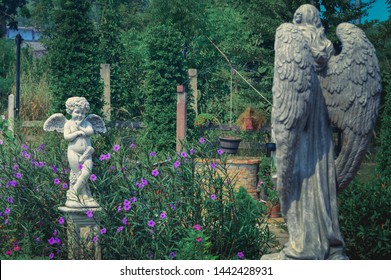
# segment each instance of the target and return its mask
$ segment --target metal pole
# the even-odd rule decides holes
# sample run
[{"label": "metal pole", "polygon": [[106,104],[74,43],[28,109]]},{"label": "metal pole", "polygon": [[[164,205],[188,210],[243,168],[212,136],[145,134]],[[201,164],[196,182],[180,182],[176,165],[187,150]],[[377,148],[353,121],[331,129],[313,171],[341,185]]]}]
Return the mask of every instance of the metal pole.
[{"label": "metal pole", "polygon": [[16,51],[16,87],[15,114],[15,119],[19,119],[20,103],[20,52],[22,40],[23,40],[21,35],[19,34],[17,34],[15,39],[16,43],[17,50]]}]

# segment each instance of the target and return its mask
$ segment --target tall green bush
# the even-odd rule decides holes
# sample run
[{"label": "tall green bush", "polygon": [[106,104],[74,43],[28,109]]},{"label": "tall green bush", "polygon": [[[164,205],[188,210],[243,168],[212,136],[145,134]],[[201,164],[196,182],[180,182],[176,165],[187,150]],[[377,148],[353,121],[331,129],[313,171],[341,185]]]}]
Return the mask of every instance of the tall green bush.
[{"label": "tall green bush", "polygon": [[145,103],[143,117],[146,126],[143,139],[145,143],[155,147],[159,150],[163,149],[168,150],[174,148],[176,135],[176,110],[177,96],[176,92],[177,86],[183,84],[187,75],[184,68],[183,53],[182,54],[184,39],[171,25],[159,25],[151,28],[148,32],[145,38],[147,47],[147,66],[145,82]]},{"label": "tall green bush", "polygon": [[45,43],[48,49],[50,76],[51,93],[53,97],[53,111],[66,113],[64,105],[67,98],[74,96],[84,96],[90,103],[91,111],[95,113],[99,113],[103,106],[103,86],[100,80],[100,60],[98,54],[98,41],[95,28],[88,15],[90,8],[91,2],[87,0],[69,0],[65,1],[59,1],[59,7],[54,10],[54,25]]}]

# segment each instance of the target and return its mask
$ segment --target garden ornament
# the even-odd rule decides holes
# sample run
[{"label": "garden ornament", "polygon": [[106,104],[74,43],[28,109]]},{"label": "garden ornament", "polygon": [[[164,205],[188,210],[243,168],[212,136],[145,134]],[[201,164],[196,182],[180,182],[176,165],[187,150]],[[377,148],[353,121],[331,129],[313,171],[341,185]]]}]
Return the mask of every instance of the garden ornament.
[{"label": "garden ornament", "polygon": [[91,207],[99,207],[99,204],[92,197],[88,182],[93,166],[92,156],[94,149],[91,144],[90,137],[95,133],[106,133],[106,128],[104,122],[101,117],[91,114],[86,117],[85,116],[90,107],[88,101],[83,97],[71,97],[66,102],[66,112],[71,115],[71,119],[67,120],[63,114],[57,113],[50,116],[45,122],[43,127],[45,131],[57,131],[63,133],[65,139],[69,141],[67,154],[70,167],[70,184],[65,205],[70,208]]},{"label": "garden ornament", "polygon": [[[282,213],[286,219],[289,233],[289,240],[279,254],[263,255],[262,259],[348,259],[343,251],[344,243],[339,228],[336,197],[338,192],[347,187],[355,175],[366,152],[379,110],[381,93],[381,80],[378,62],[374,48],[361,29],[350,23],[341,23],[335,31],[342,44],[342,51],[337,56],[331,42],[327,39],[319,16],[319,12],[314,6],[306,4],[299,7],[294,15],[293,24],[286,23],[277,28],[275,44],[275,66],[273,86],[273,97],[272,120],[277,150],[276,154],[277,188],[280,196]],[[343,131],[344,143],[339,156],[335,159],[332,138],[332,124]]]}]

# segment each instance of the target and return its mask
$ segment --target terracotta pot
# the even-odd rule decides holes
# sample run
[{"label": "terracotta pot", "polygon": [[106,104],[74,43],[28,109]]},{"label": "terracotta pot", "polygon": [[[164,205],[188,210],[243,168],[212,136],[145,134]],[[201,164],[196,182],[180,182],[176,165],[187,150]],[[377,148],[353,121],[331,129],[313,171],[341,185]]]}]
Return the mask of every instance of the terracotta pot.
[{"label": "terracotta pot", "polygon": [[277,218],[281,217],[281,209],[280,204],[276,204],[272,206],[269,202],[266,203],[268,210],[268,216],[271,218]]}]

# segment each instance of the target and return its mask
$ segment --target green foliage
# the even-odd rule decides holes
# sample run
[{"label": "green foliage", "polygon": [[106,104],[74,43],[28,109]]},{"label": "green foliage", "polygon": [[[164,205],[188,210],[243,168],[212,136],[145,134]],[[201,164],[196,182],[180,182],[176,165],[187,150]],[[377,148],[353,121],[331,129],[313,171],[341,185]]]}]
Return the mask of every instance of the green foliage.
[{"label": "green foliage", "polygon": [[148,53],[147,69],[145,83],[145,111],[143,115],[144,122],[146,126],[143,141],[148,145],[154,146],[157,150],[166,149],[166,150],[173,149],[175,143],[176,127],[176,109],[177,97],[176,90],[177,86],[182,84],[186,78],[186,73],[184,69],[184,64],[182,54],[183,39],[180,34],[172,26],[166,25],[159,25],[151,28],[147,34],[146,38],[146,42]]},{"label": "green foliage", "polygon": [[210,126],[219,124],[219,123],[218,119],[214,116],[210,114],[206,113],[202,113],[198,115],[197,116],[195,119],[195,123],[194,123],[196,127],[210,127]]},{"label": "green foliage", "polygon": [[[239,251],[245,252],[247,258],[258,259],[265,249],[269,238],[264,234],[265,226],[260,219],[262,215],[261,205],[255,201],[243,190],[236,194],[230,181],[235,180],[228,177],[223,157],[221,163],[207,160],[219,154],[206,143],[190,144],[184,153],[167,158],[162,152],[153,153],[137,144],[131,148],[127,145],[122,145],[119,151],[114,153],[109,150],[102,150],[103,146],[97,149],[97,155],[111,153],[110,159],[96,162],[94,172],[99,178],[91,184],[95,196],[103,210],[100,224],[101,228],[106,228],[106,233],[98,235],[105,259],[171,259],[174,254],[181,259],[195,258],[200,259],[210,259],[216,257],[220,259],[233,259]],[[200,225],[202,232],[193,232],[194,225]],[[198,242],[196,237],[201,237],[202,241]],[[191,248],[197,250],[191,254]]]},{"label": "green foliage", "polygon": [[368,183],[363,184],[354,181],[351,186],[342,192],[338,198],[339,202],[339,220],[340,226],[346,245],[346,254],[352,259],[370,260],[381,259],[391,259],[391,219],[391,209],[390,205],[391,197],[391,190],[390,185],[383,185],[380,180],[375,179]]},{"label": "green foliage", "polygon": [[[0,237],[1,241],[0,246],[0,259],[7,258],[19,259],[28,257],[29,259],[40,258],[48,259],[50,254],[56,258],[66,258],[66,251],[64,245],[66,241],[66,231],[58,221],[60,214],[57,208],[58,204],[64,197],[65,191],[60,184],[56,185],[53,181],[57,178],[62,182],[66,182],[69,175],[63,167],[67,164],[63,161],[65,148],[57,144],[62,141],[52,141],[58,146],[47,149],[43,144],[36,146],[21,145],[17,140],[12,141],[5,139],[0,146],[0,164],[1,168],[0,183],[0,204],[1,218]],[[53,169],[55,164],[57,170]]]},{"label": "green foliage", "polygon": [[272,206],[276,205],[280,203],[280,198],[274,182],[272,176],[275,172],[275,168],[273,158],[269,157],[263,157],[260,164],[258,176],[259,178],[259,182],[257,187],[260,194],[262,200],[269,202]]},{"label": "green foliage", "polygon": [[1,1],[0,10],[0,38],[1,38],[5,37],[6,33],[6,29],[7,25],[13,28],[17,28],[18,23],[15,16],[18,12],[18,11],[25,14],[26,12],[25,6],[27,2],[26,0],[21,0],[17,1],[13,0],[3,0]]},{"label": "green foliage", "polygon": [[84,0],[80,1],[72,0],[60,1],[59,6],[54,12],[54,25],[51,31],[50,37],[45,42],[48,48],[51,93],[53,97],[53,111],[65,113],[65,102],[69,97],[76,96],[83,96],[89,101],[91,108],[91,112],[99,114],[103,106],[102,93],[103,95],[103,88],[100,78],[100,66],[98,52],[98,42],[95,29],[91,21],[88,16],[90,9],[90,1]]},{"label": "green foliage", "polygon": [[13,46],[13,42],[0,38],[0,113],[3,113],[7,109],[8,99],[14,79],[10,74],[13,67],[15,63],[15,50]]}]

